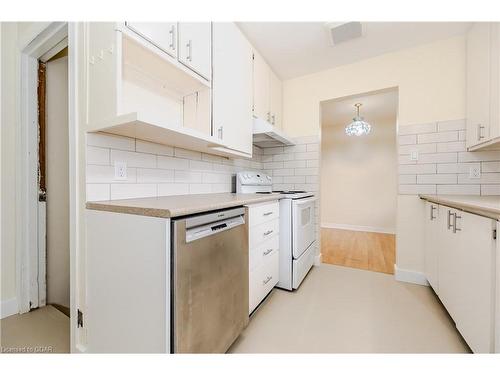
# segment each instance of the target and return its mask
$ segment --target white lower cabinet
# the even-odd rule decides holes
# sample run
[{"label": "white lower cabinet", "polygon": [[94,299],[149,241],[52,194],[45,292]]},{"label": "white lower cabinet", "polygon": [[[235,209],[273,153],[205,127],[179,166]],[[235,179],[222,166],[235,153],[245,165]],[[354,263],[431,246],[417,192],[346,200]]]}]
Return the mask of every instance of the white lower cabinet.
[{"label": "white lower cabinet", "polygon": [[261,204],[248,206],[249,234],[249,314],[252,313],[279,281],[279,203],[277,202],[268,202]]},{"label": "white lower cabinet", "polygon": [[425,269],[426,277],[454,321],[457,328],[471,349],[476,353],[495,352],[495,322],[496,246],[496,220],[448,207],[426,202],[427,214],[425,229]]}]

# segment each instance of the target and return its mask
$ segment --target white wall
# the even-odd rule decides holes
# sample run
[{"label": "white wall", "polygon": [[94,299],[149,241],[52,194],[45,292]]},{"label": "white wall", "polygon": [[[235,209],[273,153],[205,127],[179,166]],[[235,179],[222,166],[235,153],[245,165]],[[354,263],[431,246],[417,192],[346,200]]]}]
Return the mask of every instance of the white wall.
[{"label": "white wall", "polygon": [[[423,123],[465,118],[465,86],[466,48],[464,35],[428,44],[395,52],[317,73],[285,81],[284,86],[284,130],[293,136],[320,135],[320,102],[327,100],[395,87],[399,89],[398,119],[399,127]],[[423,270],[422,228],[418,197],[413,195],[406,196],[398,195],[397,248],[397,264],[399,268],[419,271]]]},{"label": "white wall", "polygon": [[[397,91],[394,91],[324,103],[322,107],[321,150],[321,227],[327,227],[353,229],[380,232],[395,233],[397,208],[397,158],[396,135],[397,111]],[[350,137],[345,134],[345,126],[352,120],[355,109],[352,105],[357,102],[362,103],[362,115],[372,126],[371,134],[359,137],[354,136]],[[381,97],[379,103],[375,97]],[[384,108],[372,108],[375,106]]]}]

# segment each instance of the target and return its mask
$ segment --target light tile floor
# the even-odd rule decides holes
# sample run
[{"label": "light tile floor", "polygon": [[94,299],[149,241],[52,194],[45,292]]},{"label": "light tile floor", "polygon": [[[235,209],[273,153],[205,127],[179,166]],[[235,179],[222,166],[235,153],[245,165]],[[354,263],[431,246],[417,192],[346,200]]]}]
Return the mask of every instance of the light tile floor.
[{"label": "light tile floor", "polygon": [[319,267],[314,267],[296,292],[291,292],[275,289],[265,302],[251,318],[250,324],[228,351],[234,353],[385,353],[466,353],[470,351],[456,329],[454,323],[429,287],[397,282],[391,275],[331,265],[323,264]]}]

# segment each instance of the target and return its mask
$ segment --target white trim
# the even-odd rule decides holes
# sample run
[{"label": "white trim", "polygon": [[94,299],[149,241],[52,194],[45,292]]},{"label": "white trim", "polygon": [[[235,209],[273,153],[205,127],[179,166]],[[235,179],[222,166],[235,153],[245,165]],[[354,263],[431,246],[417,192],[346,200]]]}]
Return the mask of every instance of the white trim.
[{"label": "white trim", "polygon": [[12,298],[12,299],[0,301],[0,319],[6,318],[7,317],[18,313],[19,311],[18,307],[17,298]]},{"label": "white trim", "polygon": [[421,272],[403,269],[398,268],[398,267],[395,263],[394,267],[395,273],[394,273],[396,281],[400,281],[415,284],[427,286],[429,286],[429,284],[425,275]]},{"label": "white trim", "polygon": [[319,266],[321,265],[322,255],[323,254],[319,254],[315,256],[314,264],[315,266]]},{"label": "white trim", "polygon": [[321,223],[321,228],[339,229],[355,231],[370,232],[378,233],[395,234],[396,232],[395,228],[378,227],[368,226],[353,225],[349,224],[326,223]]},{"label": "white trim", "polygon": [[20,313],[28,312],[32,308],[40,306],[40,299],[38,281],[39,262],[38,245],[38,152],[38,118],[37,97],[38,75],[38,58],[52,48],[67,36],[68,30],[67,23],[61,22],[53,22],[51,23],[40,23],[33,27],[18,40],[19,51],[18,60],[20,66],[18,70],[20,86],[20,90],[18,119],[20,124],[17,130],[17,160],[16,189],[18,193],[16,199],[16,227],[17,299]]}]

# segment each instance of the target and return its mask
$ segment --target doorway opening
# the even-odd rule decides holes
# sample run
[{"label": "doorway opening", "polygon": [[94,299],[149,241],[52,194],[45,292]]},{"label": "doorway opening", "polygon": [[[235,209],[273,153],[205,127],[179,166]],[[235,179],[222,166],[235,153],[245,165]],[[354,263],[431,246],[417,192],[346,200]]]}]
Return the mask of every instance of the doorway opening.
[{"label": "doorway opening", "polygon": [[69,137],[68,96],[69,91],[68,82],[68,49],[66,40],[56,46],[38,59],[38,67],[38,189],[39,263],[39,297],[41,307],[45,304],[53,306],[69,317],[70,313],[70,251],[69,228]]},{"label": "doorway opening", "polygon": [[[397,212],[397,134],[398,92],[395,88],[325,101],[321,103],[321,178],[320,186],[321,196],[321,245],[322,261],[326,263],[379,272],[394,274],[394,266],[396,254],[395,236]],[[354,128],[346,129],[357,115],[358,108],[365,122],[371,126],[368,132]],[[355,135],[357,129],[362,135]]]}]

